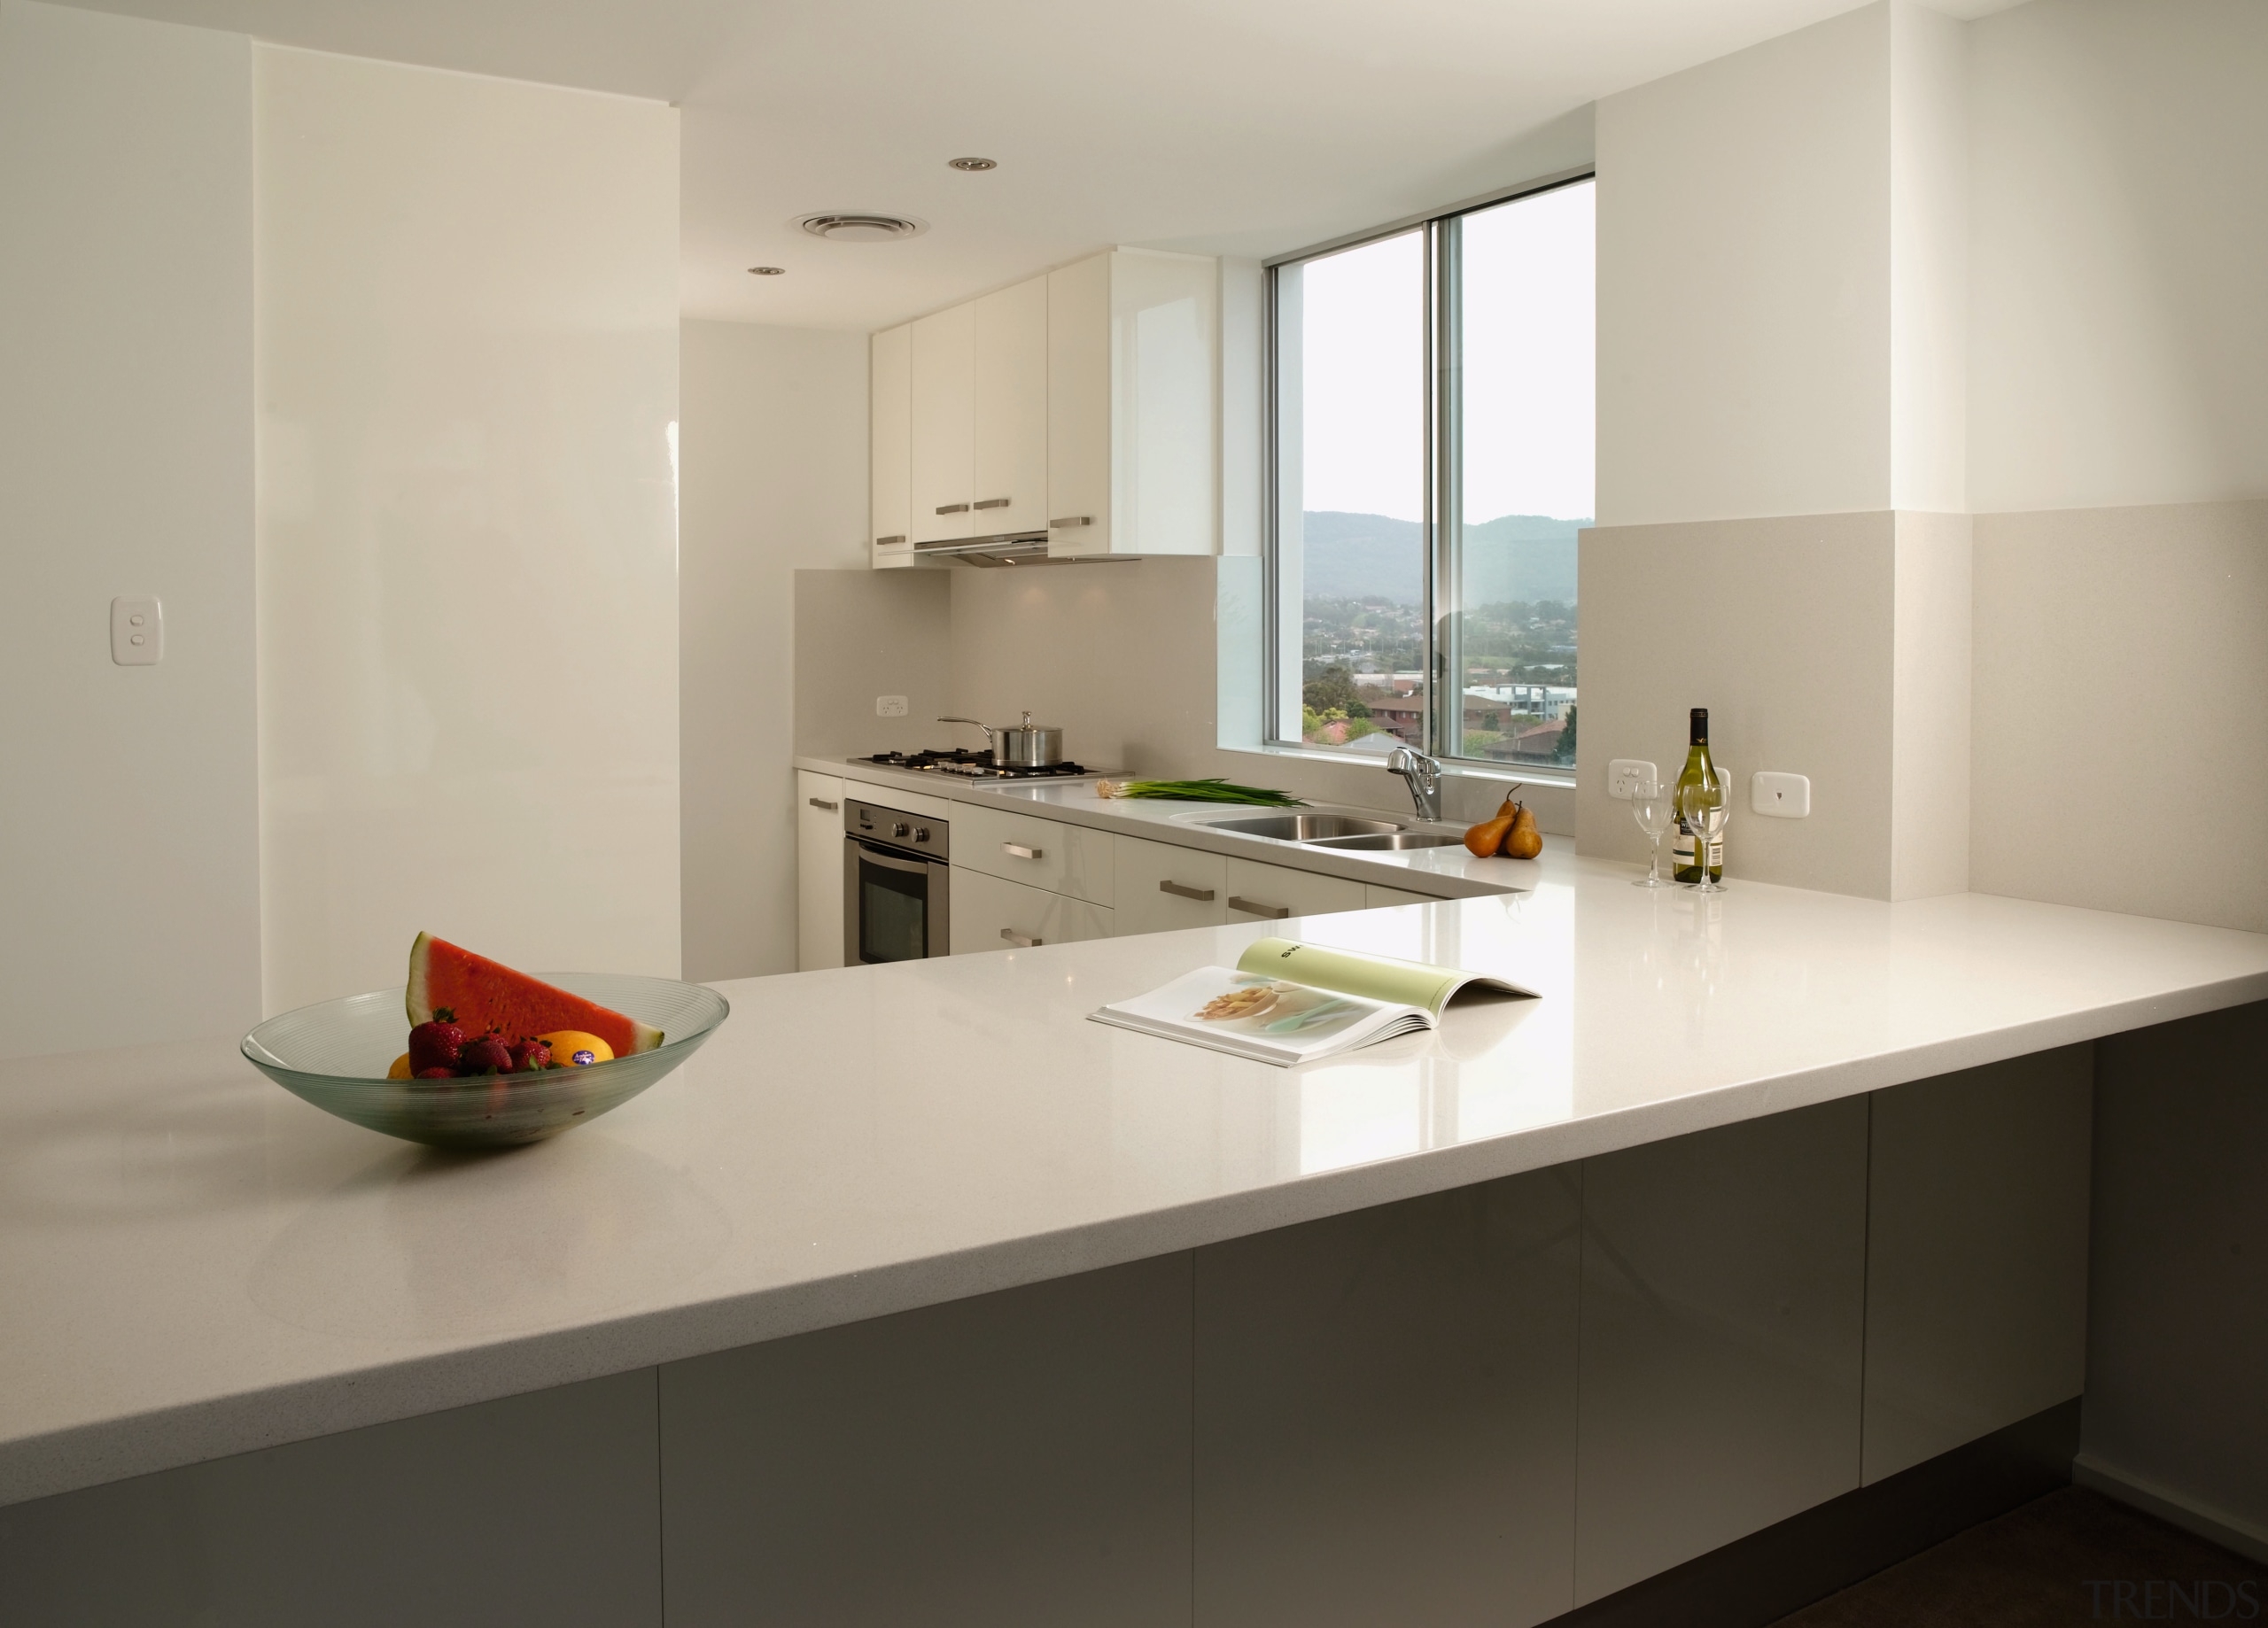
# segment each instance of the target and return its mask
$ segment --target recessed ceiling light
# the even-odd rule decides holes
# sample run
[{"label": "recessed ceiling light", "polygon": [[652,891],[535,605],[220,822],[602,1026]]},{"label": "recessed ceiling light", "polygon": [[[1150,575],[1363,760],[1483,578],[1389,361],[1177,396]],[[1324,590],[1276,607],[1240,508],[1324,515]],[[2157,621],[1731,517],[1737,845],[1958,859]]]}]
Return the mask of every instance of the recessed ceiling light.
[{"label": "recessed ceiling light", "polygon": [[975,173],[992,170],[998,167],[997,160],[974,156],[956,158],[948,161],[949,167],[959,171]]},{"label": "recessed ceiling light", "polygon": [[784,275],[785,268],[774,266],[757,266],[747,268],[750,275],[761,276],[775,276]]},{"label": "recessed ceiling light", "polygon": [[926,230],[926,224],[908,218],[885,214],[843,212],[808,215],[797,222],[804,232],[835,242],[871,243],[894,241],[916,236]]}]

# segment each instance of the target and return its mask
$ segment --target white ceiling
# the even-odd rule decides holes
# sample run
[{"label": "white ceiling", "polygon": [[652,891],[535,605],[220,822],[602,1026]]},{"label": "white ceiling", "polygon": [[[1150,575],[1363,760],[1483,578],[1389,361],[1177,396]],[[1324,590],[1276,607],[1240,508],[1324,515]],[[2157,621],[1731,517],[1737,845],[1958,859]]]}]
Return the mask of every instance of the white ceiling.
[{"label": "white ceiling", "polygon": [[[1852,0],[965,0],[950,6],[926,0],[104,0],[97,9],[252,34],[276,43],[665,99],[683,107],[683,310],[691,316],[865,329],[887,325],[1114,243],[1270,255],[1525,179],[1511,151],[1526,136],[1592,100],[1849,9]],[[839,245],[803,235],[794,220],[823,210],[868,210],[914,215],[932,229],[905,243]],[[944,160],[969,153],[999,160],[989,174],[951,172]],[[1972,16],[2015,0],[1941,0],[1941,9]],[[784,266],[784,276],[750,276],[755,264]]]}]

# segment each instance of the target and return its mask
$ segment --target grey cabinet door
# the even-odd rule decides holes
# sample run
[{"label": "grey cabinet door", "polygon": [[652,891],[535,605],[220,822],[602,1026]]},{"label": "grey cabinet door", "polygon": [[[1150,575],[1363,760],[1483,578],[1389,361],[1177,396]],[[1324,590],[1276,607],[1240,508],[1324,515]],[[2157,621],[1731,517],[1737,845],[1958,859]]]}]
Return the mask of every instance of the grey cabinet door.
[{"label": "grey cabinet door", "polygon": [[1588,1602],[1852,1489],[1859,1485],[1868,1145],[1867,1101],[1853,1097],[1617,1152],[1585,1162],[1576,1600]]},{"label": "grey cabinet door", "polygon": [[1330,1628],[1335,1624],[1487,1623],[1513,1628],[1562,1614],[1573,1602],[1578,1204],[1574,1168],[1564,1167],[1363,1211],[1205,1248],[1196,1257],[1196,1620],[1200,1628]]}]

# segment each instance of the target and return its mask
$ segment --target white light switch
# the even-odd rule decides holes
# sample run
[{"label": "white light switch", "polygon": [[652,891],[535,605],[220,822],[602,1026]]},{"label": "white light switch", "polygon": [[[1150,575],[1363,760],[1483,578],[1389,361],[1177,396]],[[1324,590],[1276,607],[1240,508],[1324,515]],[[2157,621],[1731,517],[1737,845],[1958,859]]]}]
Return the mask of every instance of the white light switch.
[{"label": "white light switch", "polygon": [[901,695],[885,695],[876,697],[875,709],[877,717],[903,717],[909,714],[907,697]]},{"label": "white light switch", "polygon": [[1656,764],[1646,760],[1613,759],[1608,765],[1608,788],[1610,796],[1617,800],[1629,801],[1636,792],[1658,785]]},{"label": "white light switch", "polygon": [[1751,810],[1757,814],[1770,817],[1793,818],[1807,818],[1810,809],[1810,784],[1806,776],[1787,772],[1759,771],[1751,776]]},{"label": "white light switch", "polygon": [[164,639],[162,604],[157,597],[115,597],[111,602],[111,651],[113,663],[121,665],[156,665],[163,657]]}]

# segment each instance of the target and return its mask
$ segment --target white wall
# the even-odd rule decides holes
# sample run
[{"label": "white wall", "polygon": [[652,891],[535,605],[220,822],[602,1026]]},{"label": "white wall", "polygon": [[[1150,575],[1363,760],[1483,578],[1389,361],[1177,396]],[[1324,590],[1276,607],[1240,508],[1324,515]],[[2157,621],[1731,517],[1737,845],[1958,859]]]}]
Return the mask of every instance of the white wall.
[{"label": "white wall", "polygon": [[1597,519],[1609,525],[1881,509],[1891,504],[1891,70],[1889,5],[1879,3],[1600,101],[1598,105]]},{"label": "white wall", "polygon": [[654,103],[263,46],[256,49],[260,825],[265,1001],[273,1010],[398,981],[409,940],[422,927],[532,968],[679,971],[678,597],[672,426],[678,415],[677,112]]},{"label": "white wall", "polygon": [[2268,498],[2268,8],[2253,0],[2036,0],[1970,26],[1974,124],[1970,402],[1972,506],[1980,512]]},{"label": "white wall", "polygon": [[1890,173],[1891,506],[1901,509],[1957,514],[1967,510],[1967,415],[1969,264],[1969,115],[1968,29],[1952,18],[1922,6],[1898,2],[1889,8],[1891,47]]},{"label": "white wall", "polygon": [[[0,648],[0,1054],[14,1055],[240,1032],[260,1015],[252,597],[251,46],[243,36],[0,0],[0,597],[9,614]],[[166,659],[156,667],[115,667],[108,652],[108,600],[154,593],[166,607]]]},{"label": "white wall", "polygon": [[684,977],[708,981],[795,970],[795,573],[799,570],[862,570],[867,562],[867,341],[866,335],[690,321],[681,326],[682,466],[680,615]]}]

